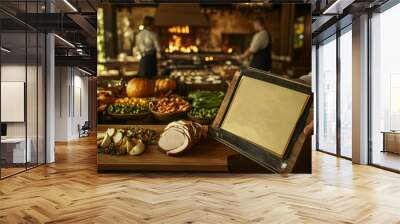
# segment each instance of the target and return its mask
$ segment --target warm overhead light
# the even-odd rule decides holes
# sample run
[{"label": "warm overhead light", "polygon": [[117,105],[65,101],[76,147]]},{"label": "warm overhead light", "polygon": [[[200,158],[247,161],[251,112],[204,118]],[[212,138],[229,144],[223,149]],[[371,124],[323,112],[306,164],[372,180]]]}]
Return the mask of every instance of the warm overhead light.
[{"label": "warm overhead light", "polygon": [[144,29],[144,25],[139,25],[139,30],[143,30]]},{"label": "warm overhead light", "polygon": [[63,0],[65,4],[69,6],[74,12],[78,12],[78,10],[67,0]]},{"label": "warm overhead light", "polygon": [[7,53],[10,53],[12,51],[6,48],[2,47],[0,48],[2,52],[3,51]]},{"label": "warm overhead light", "polygon": [[85,70],[78,67],[78,71],[79,70],[84,73],[90,76],[91,76],[93,75],[89,72]]},{"label": "warm overhead light", "polygon": [[65,39],[60,36],[56,34],[53,35],[63,42],[73,48],[75,48],[75,45]]}]

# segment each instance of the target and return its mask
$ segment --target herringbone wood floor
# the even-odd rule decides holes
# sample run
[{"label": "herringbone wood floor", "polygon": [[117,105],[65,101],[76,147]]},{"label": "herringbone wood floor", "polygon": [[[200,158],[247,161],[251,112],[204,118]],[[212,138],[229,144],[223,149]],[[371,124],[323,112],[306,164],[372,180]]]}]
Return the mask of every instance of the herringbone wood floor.
[{"label": "herringbone wood floor", "polygon": [[0,181],[0,223],[159,223],[274,223],[400,223],[400,175],[381,170],[373,167],[353,165],[348,161],[317,152],[313,153],[313,175],[292,175],[287,178],[276,175],[189,174],[96,174],[96,150],[93,138],[67,144],[57,144],[57,162],[51,165],[43,166],[19,175]]}]

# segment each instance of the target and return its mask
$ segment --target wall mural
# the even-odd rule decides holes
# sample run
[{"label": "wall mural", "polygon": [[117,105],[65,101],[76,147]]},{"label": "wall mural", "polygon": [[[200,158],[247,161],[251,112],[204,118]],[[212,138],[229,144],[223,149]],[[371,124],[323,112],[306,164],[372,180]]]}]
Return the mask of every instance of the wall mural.
[{"label": "wall mural", "polygon": [[[264,173],[311,172],[310,133],[302,132],[312,118],[308,117],[311,100],[310,84],[300,78],[311,73],[311,34],[307,33],[311,18],[309,5],[279,4],[233,4],[221,5],[201,4],[159,4],[155,6],[103,3],[98,11],[98,69],[97,109],[98,117],[98,171],[124,170],[135,171],[228,172],[259,172]],[[258,83],[257,97],[248,98],[251,88],[245,88],[243,83]],[[281,103],[287,97],[296,110],[289,109]],[[260,124],[285,124],[280,132],[270,125],[260,126]],[[246,129],[233,125],[240,120],[242,125],[249,124]],[[248,137],[242,130],[253,130],[257,130]],[[279,145],[279,156],[274,152],[273,145]],[[291,17],[282,17],[282,13],[291,11]],[[245,104],[239,99],[254,100]],[[254,82],[241,81],[253,78]],[[230,121],[224,121],[225,116]]]}]

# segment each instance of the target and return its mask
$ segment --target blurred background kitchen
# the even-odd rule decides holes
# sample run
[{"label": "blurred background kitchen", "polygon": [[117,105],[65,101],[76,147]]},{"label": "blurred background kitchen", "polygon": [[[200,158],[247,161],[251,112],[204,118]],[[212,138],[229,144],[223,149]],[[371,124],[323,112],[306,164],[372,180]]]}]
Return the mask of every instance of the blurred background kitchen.
[{"label": "blurred background kitchen", "polygon": [[[239,71],[241,66],[249,66],[253,56],[247,57],[237,57],[244,54],[249,47],[256,32],[253,25],[254,21],[261,18],[264,26],[268,33],[268,43],[271,65],[269,70],[276,74],[293,78],[297,78],[311,73],[311,30],[311,17],[309,4],[276,4],[254,3],[225,4],[110,4],[104,3],[98,10],[98,94],[109,90],[114,97],[124,97],[128,81],[139,75],[140,60],[143,55],[138,46],[137,35],[147,27],[143,23],[145,16],[154,18],[154,24],[151,29],[157,37],[160,50],[157,54],[157,75],[151,79],[168,78],[174,80],[176,84],[174,91],[181,96],[195,90],[225,91],[232,76]],[[100,102],[101,110],[106,110],[106,100]],[[100,114],[100,124],[103,121]]]}]

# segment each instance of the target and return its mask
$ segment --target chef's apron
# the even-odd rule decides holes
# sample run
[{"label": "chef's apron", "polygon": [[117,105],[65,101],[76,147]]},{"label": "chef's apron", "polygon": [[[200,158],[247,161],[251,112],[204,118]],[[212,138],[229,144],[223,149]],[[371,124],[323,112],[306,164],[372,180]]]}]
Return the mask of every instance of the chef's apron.
[{"label": "chef's apron", "polygon": [[139,65],[139,76],[146,78],[151,79],[157,75],[157,56],[156,51],[151,51],[147,53],[146,53],[141,57]]},{"label": "chef's apron", "polygon": [[250,63],[250,67],[266,71],[269,71],[271,68],[271,44],[269,43],[266,47],[259,50],[251,55],[253,56],[251,61]]}]

